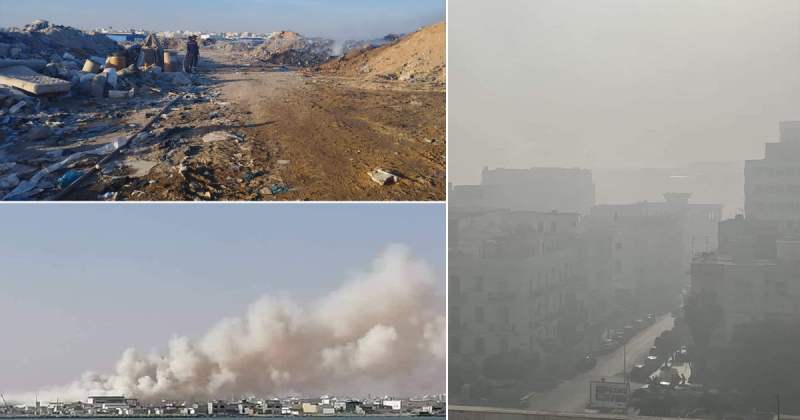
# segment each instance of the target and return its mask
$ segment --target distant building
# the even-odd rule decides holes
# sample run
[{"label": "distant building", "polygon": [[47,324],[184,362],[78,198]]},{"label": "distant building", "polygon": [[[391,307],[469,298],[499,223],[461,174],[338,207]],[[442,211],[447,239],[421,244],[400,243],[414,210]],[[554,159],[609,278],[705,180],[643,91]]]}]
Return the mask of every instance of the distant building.
[{"label": "distant building", "polygon": [[800,237],[782,234],[773,223],[748,220],[741,216],[720,224],[720,250],[699,256],[693,262],[691,272],[691,294],[702,299],[702,305],[716,305],[720,311],[720,318],[712,333],[711,345],[723,345],[729,341],[736,326],[745,323],[772,319],[800,321]]},{"label": "distant building", "polygon": [[302,410],[303,414],[310,415],[317,414],[319,410],[319,406],[316,404],[305,402],[303,403],[302,404]]},{"label": "distant building", "polygon": [[747,160],[745,166],[745,213],[748,220],[772,222],[780,224],[782,228],[793,229],[800,229],[800,121],[780,122],[780,141],[776,143],[766,143],[766,149],[765,158],[760,160]]},{"label": "distant building", "polygon": [[265,415],[281,415],[283,412],[283,406],[282,402],[278,399],[271,399],[263,402],[261,412]]},{"label": "distant building", "polygon": [[461,207],[507,209],[517,211],[528,211],[588,214],[595,201],[595,187],[593,183],[591,171],[582,169],[554,168],[510,169],[493,169],[483,168],[481,185],[452,186],[449,195],[451,206]]},{"label": "distant building", "polygon": [[619,304],[619,297],[630,296],[632,302],[639,302],[642,311],[670,310],[672,306],[678,304],[680,291],[688,285],[688,272],[694,254],[713,251],[717,248],[718,226],[722,212],[722,204],[690,204],[690,194],[678,193],[667,193],[663,202],[644,202],[620,205],[600,205],[593,207],[591,215],[585,218],[587,230],[595,234],[595,240],[610,244],[610,285],[615,291]]},{"label": "distant building", "polygon": [[394,411],[401,411],[402,409],[403,402],[400,400],[385,400],[381,403],[384,407],[388,407]]}]

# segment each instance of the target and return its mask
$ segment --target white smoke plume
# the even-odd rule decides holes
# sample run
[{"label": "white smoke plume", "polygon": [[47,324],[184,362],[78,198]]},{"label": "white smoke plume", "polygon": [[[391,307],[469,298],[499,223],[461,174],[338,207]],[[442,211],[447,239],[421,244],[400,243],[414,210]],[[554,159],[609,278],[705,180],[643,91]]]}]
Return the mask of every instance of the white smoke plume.
[{"label": "white smoke plume", "polygon": [[[250,306],[243,316],[222,320],[199,339],[176,336],[170,340],[165,352],[144,354],[134,349],[125,350],[112,374],[87,373],[71,384],[37,391],[39,400],[82,400],[91,395],[123,395],[144,400],[215,398],[252,394],[265,396],[298,393],[317,395],[324,393],[364,395],[377,392],[414,394],[445,392],[445,324],[443,298],[436,288],[435,275],[425,262],[412,257],[408,249],[402,246],[392,246],[374,260],[369,271],[359,274],[330,294],[313,302],[296,301],[286,297],[264,296]],[[10,396],[13,401],[24,402],[34,401],[33,392]]]}]

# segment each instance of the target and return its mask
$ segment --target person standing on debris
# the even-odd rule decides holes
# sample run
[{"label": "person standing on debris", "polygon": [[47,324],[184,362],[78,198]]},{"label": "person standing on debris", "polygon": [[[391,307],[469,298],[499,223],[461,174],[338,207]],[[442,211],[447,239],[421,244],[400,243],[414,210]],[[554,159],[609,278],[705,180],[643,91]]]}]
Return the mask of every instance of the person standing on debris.
[{"label": "person standing on debris", "polygon": [[196,69],[198,63],[199,57],[199,46],[196,36],[190,36],[187,42],[187,50],[186,57],[184,61],[184,68],[186,72],[193,73]]}]

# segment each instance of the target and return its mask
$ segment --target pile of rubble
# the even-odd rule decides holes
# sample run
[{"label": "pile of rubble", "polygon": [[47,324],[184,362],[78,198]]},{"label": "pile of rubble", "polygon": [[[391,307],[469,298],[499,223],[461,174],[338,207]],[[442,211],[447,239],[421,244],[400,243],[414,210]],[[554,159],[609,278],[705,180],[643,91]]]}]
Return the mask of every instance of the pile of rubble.
[{"label": "pile of rubble", "polygon": [[385,80],[397,80],[407,82],[421,82],[442,85],[446,84],[446,24],[442,22],[419,30],[396,41],[379,47],[351,51],[345,55],[330,61],[319,67],[319,71],[340,75]]},{"label": "pile of rubble", "polygon": [[[182,64],[175,54],[164,51],[158,39],[151,35],[141,44],[121,46],[103,35],[86,34],[75,29],[52,25],[43,20],[23,28],[0,33],[0,39],[12,42],[0,45],[0,198],[24,199],[20,192],[47,190],[49,184],[40,182],[42,178],[68,164],[64,157],[85,156],[77,151],[67,154],[66,149],[93,147],[98,154],[106,150],[92,145],[99,135],[112,133],[121,127],[103,122],[118,120],[128,113],[161,102],[171,91],[196,92],[192,77],[182,72]],[[79,146],[86,141],[88,146]]]},{"label": "pile of rubble", "polygon": [[317,66],[329,60],[334,54],[335,41],[319,38],[307,38],[297,33],[288,31],[271,33],[266,39],[264,43],[250,51],[250,56],[264,63],[297,67],[312,67]]},{"label": "pile of rubble", "polygon": [[38,20],[20,29],[15,27],[5,32],[0,32],[0,58],[29,59],[48,59],[55,54],[60,56],[67,53],[75,57],[105,56],[117,50],[118,44],[103,34],[87,33],[73,28],[55,25],[43,20]]},{"label": "pile of rubble", "polygon": [[184,85],[191,84],[191,79],[180,71],[182,67],[179,57],[169,53],[165,54],[155,36],[150,36],[143,45],[130,45],[124,48],[104,35],[87,34],[75,29],[53,25],[45,21],[38,21],[23,28],[0,33],[0,40],[12,40],[10,44],[0,43],[0,102],[0,122],[26,109],[33,112],[40,96],[89,96],[95,98],[123,99],[134,97],[136,84],[159,81]]}]

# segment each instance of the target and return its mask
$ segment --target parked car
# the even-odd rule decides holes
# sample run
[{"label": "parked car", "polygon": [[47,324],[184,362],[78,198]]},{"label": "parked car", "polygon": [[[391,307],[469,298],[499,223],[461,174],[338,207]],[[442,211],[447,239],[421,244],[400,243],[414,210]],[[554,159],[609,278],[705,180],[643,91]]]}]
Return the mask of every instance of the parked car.
[{"label": "parked car", "polygon": [[578,370],[581,371],[585,371],[589,370],[593,368],[597,365],[597,361],[595,357],[593,355],[589,354],[590,355],[587,355],[579,361],[578,366]]},{"label": "parked car", "polygon": [[661,364],[660,360],[658,356],[653,356],[651,355],[646,358],[644,363],[647,368],[651,368],[653,370],[657,369]]},{"label": "parked car", "polygon": [[635,382],[644,383],[648,381],[650,374],[653,370],[648,370],[647,366],[643,363],[637,363],[632,369],[630,373],[630,379]]}]

